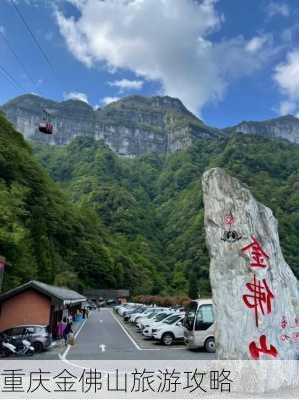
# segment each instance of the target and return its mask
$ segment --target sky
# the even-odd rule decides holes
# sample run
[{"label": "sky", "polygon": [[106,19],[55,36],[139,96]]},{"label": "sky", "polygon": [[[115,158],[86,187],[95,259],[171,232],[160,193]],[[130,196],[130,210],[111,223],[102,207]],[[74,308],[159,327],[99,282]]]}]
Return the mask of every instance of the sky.
[{"label": "sky", "polygon": [[[211,126],[222,127],[234,125],[244,120],[263,120],[287,114],[299,115],[299,0],[293,0],[78,0],[0,0],[0,104],[24,93],[32,93],[58,101],[77,98],[87,102],[94,107],[101,107],[124,96],[136,94],[149,96],[156,95],[167,95],[179,98],[187,108]],[[33,35],[26,28],[25,22]]]}]

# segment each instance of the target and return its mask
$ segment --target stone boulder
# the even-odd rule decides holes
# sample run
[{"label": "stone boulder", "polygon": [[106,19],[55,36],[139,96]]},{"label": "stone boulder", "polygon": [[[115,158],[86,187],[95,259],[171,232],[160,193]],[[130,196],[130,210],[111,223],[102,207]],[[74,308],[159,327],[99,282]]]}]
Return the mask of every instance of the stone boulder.
[{"label": "stone boulder", "polygon": [[207,244],[210,255],[210,276],[216,322],[216,339],[218,358],[234,360],[299,360],[299,301],[298,280],[284,259],[279,242],[277,221],[269,208],[255,200],[250,191],[237,180],[226,173],[223,169],[215,168],[205,172],[203,176],[203,191],[205,211],[205,227]]}]

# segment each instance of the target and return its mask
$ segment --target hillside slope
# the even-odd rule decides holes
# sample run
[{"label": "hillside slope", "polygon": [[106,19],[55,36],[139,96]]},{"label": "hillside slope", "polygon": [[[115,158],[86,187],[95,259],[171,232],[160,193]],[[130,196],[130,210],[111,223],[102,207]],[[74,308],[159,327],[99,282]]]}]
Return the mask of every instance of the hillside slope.
[{"label": "hillside slope", "polygon": [[[37,279],[50,283],[68,286],[79,289],[83,287],[117,288],[127,287],[138,293],[151,292],[155,281],[163,282],[163,278],[157,271],[157,264],[152,254],[147,257],[142,255],[137,242],[133,246],[130,240],[109,230],[95,211],[83,204],[71,202],[59,187],[50,178],[34,157],[30,147],[0,112],[0,255],[5,257],[8,263],[5,274],[4,289],[8,289],[30,279]],[[147,245],[140,239],[140,246]]]},{"label": "hillside slope", "polygon": [[203,209],[201,187],[201,175],[208,168],[216,166],[222,167],[248,185],[258,200],[272,208],[279,221],[279,228],[282,245],[287,261],[299,277],[299,146],[285,142],[252,135],[234,135],[229,137],[199,139],[189,148],[166,157],[150,155],[133,159],[119,158],[103,143],[91,139],[77,138],[69,145],[61,148],[41,145],[33,145],[35,154],[52,176],[70,196],[73,202],[93,208],[104,225],[122,239],[126,238],[133,248],[137,247],[145,259],[152,259],[166,281],[155,280],[155,291],[166,293],[185,294],[198,285],[202,294],[209,294],[209,260],[205,244],[203,224]]}]

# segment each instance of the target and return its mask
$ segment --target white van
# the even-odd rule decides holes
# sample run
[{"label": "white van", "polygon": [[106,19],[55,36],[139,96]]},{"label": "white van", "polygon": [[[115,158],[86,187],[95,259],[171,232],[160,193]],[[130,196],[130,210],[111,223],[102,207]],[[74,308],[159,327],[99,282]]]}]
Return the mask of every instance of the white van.
[{"label": "white van", "polygon": [[191,302],[186,308],[186,313],[184,321],[184,337],[185,343],[189,349],[196,349],[202,347],[204,347],[207,352],[212,353],[216,351],[215,340],[215,327],[213,309],[213,304],[211,299],[199,299]]}]

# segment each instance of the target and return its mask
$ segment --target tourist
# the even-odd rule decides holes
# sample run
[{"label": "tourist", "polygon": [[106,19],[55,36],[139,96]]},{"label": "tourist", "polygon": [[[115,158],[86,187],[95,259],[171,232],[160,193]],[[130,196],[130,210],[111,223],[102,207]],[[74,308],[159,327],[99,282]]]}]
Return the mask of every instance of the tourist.
[{"label": "tourist", "polygon": [[68,335],[71,333],[73,333],[72,326],[72,322],[68,322],[64,330],[63,335],[65,341],[65,345],[69,344],[68,343]]}]

